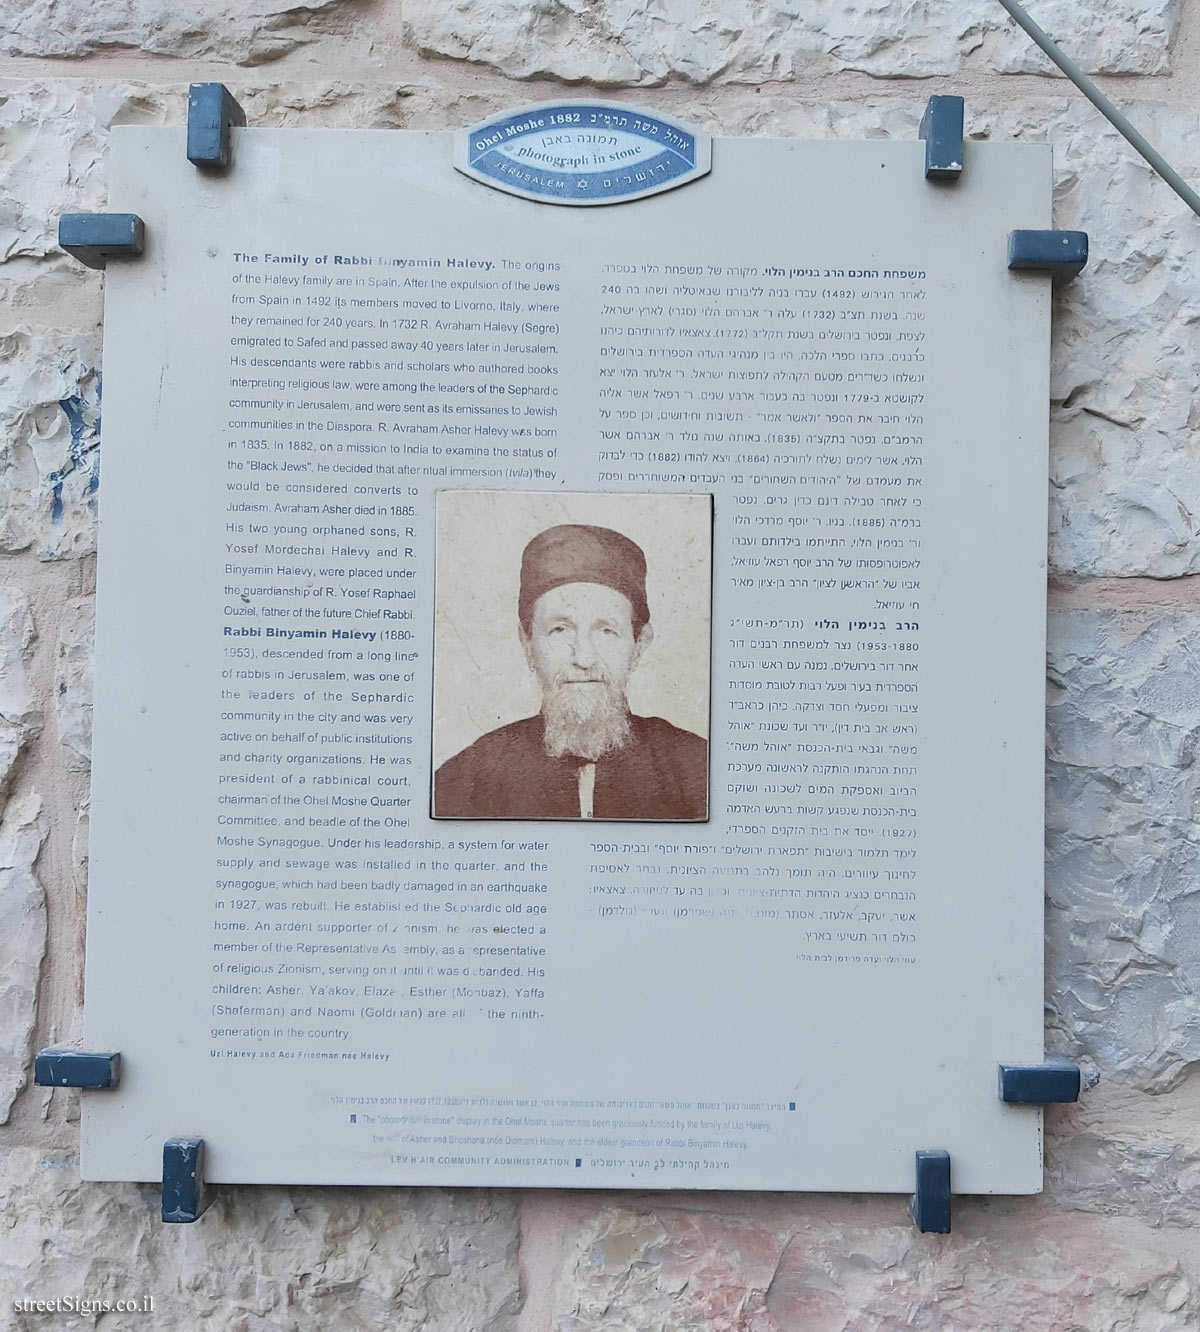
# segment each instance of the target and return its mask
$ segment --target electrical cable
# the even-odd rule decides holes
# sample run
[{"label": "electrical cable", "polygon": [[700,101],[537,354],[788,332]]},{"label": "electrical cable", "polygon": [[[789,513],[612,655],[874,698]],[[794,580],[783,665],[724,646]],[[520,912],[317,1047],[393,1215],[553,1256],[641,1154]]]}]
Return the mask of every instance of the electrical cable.
[{"label": "electrical cable", "polygon": [[1196,214],[1200,217],[1200,196],[1145,138],[1119,109],[1105,96],[1088,76],[1073,62],[1024,10],[1017,0],[999,0],[1000,4],[1035,43]]}]

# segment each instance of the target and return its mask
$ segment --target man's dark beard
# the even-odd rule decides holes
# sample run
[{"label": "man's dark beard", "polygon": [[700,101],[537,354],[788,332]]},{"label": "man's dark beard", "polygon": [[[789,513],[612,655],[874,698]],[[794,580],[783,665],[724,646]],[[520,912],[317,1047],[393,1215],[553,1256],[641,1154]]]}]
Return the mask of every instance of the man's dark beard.
[{"label": "man's dark beard", "polygon": [[592,762],[623,747],[629,742],[631,731],[629,711],[623,692],[615,688],[610,680],[604,678],[585,683],[557,680],[544,691],[542,712],[544,723],[544,749],[551,758],[572,756]]}]

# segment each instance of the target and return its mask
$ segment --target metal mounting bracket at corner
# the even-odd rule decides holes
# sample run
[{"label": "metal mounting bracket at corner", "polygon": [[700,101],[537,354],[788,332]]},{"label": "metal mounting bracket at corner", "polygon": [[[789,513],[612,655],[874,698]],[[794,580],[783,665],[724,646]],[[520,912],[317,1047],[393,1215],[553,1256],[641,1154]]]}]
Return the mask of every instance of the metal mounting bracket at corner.
[{"label": "metal mounting bracket at corner", "polygon": [[948,1234],[951,1229],[951,1198],[950,1177],[951,1165],[949,1153],[944,1150],[919,1150],[915,1153],[916,1189],[910,1200],[909,1213],[918,1230],[923,1233]]},{"label": "metal mounting bracket at corner", "polygon": [[1050,273],[1054,289],[1064,286],[1075,278],[1087,264],[1089,255],[1087,232],[1059,230],[1014,230],[1008,234],[1008,267],[1009,271]]},{"label": "metal mounting bracket at corner", "polygon": [[925,143],[925,174],[926,179],[956,182],[963,170],[964,112],[964,100],[961,96],[936,95],[929,98],[920,124],[919,135]]},{"label": "metal mounting bracket at corner", "polygon": [[998,1096],[1003,1103],[1018,1105],[1039,1105],[1072,1103],[1079,1099],[1081,1088],[1081,1074],[1079,1066],[1064,1060],[1048,1060],[1040,1065],[1019,1065],[999,1064],[998,1069]]},{"label": "metal mounting bracket at corner", "polygon": [[195,166],[215,171],[227,170],[232,160],[231,127],[243,127],[247,124],[244,110],[223,83],[192,83],[189,88],[186,156]]},{"label": "metal mounting bracket at corner", "polygon": [[142,255],[144,248],[145,230],[143,220],[135,214],[111,213],[78,213],[60,215],[58,230],[59,247],[90,268],[104,270],[109,258],[130,258]]},{"label": "metal mounting bracket at corner", "polygon": [[211,1201],[204,1177],[205,1153],[205,1140],[198,1138],[173,1138],[164,1142],[161,1192],[162,1222],[173,1224],[187,1224],[197,1221],[207,1208]]},{"label": "metal mounting bracket at corner", "polygon": [[95,1052],[79,1050],[65,1046],[51,1046],[37,1052],[34,1067],[34,1081],[37,1086],[79,1088],[93,1090],[114,1088],[119,1084],[121,1058],[119,1052]]}]

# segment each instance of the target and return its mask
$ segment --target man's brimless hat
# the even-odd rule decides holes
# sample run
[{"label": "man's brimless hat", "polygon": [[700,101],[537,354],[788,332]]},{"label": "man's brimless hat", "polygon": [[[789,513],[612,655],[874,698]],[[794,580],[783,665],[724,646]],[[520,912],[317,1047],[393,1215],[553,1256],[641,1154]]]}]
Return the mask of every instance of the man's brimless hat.
[{"label": "man's brimless hat", "polygon": [[642,549],[629,538],[611,529],[595,526],[570,524],[553,527],[537,535],[526,546],[522,559],[518,613],[521,626],[529,633],[535,603],[542,594],[559,586],[571,583],[595,583],[610,587],[624,595],[631,603],[633,631],[638,634],[650,618],[646,594],[646,560]]}]

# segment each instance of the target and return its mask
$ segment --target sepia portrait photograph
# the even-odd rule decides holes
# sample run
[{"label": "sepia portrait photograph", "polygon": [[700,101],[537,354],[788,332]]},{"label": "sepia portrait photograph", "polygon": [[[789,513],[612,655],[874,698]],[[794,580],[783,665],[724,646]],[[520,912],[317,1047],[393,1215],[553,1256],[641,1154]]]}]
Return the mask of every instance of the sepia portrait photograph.
[{"label": "sepia portrait photograph", "polygon": [[440,491],[437,502],[431,811],[435,818],[699,821],[707,820],[713,502],[710,495],[460,491]]}]

